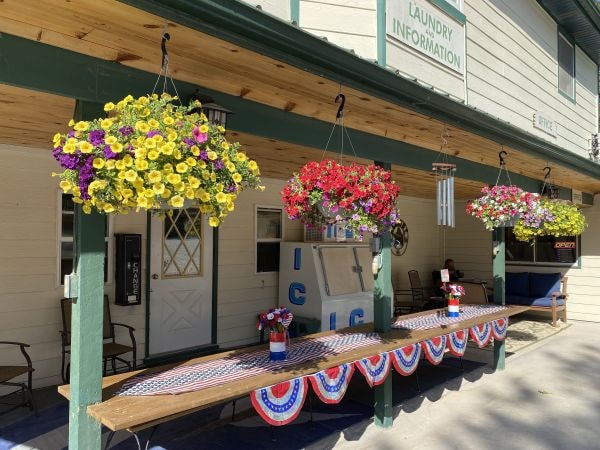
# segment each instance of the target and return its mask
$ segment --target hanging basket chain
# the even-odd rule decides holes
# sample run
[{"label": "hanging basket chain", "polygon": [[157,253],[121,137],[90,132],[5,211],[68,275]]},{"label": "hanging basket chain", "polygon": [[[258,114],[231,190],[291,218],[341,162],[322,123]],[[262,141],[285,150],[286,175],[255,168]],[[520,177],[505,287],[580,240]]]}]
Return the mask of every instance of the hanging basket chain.
[{"label": "hanging basket chain", "polygon": [[339,100],[339,105],[336,114],[336,118],[325,146],[322,153],[321,160],[323,160],[328,149],[332,138],[337,127],[339,127],[339,136],[340,164],[343,164],[344,150],[344,140],[347,139],[354,156],[357,157],[357,154],[347,130],[344,124],[344,112],[346,97],[341,91],[336,97],[334,101],[337,104]]},{"label": "hanging basket chain", "polygon": [[509,172],[506,166],[505,158],[503,158],[509,154],[504,150],[501,150],[498,155],[499,159],[499,163],[500,167],[496,183],[495,185],[498,186],[500,182],[503,171],[505,173],[508,181],[508,185],[512,187],[512,181],[511,181]]},{"label": "hanging basket chain", "polygon": [[169,55],[166,44],[171,38],[169,32],[164,32],[162,36],[160,45],[161,49],[161,69],[158,76],[151,94],[155,94],[157,88],[160,82],[161,78],[163,78],[163,82],[162,93],[168,94],[169,82],[172,85],[175,95],[178,98],[180,106],[182,103],[169,67]]}]

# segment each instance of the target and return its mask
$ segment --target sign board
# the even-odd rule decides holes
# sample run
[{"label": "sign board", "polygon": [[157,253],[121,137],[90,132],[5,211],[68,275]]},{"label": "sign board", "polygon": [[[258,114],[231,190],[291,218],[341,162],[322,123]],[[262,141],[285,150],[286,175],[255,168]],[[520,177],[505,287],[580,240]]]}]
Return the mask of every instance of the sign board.
[{"label": "sign board", "polygon": [[439,272],[441,272],[441,281],[444,282],[450,282],[449,271],[448,269],[443,269]]},{"label": "sign board", "polygon": [[583,204],[583,200],[582,191],[572,189],[571,194],[572,198],[571,200],[574,204],[578,205],[582,205]]},{"label": "sign board", "polygon": [[533,126],[554,137],[558,136],[557,135],[557,125],[556,121],[547,114],[541,111],[536,111],[533,116]]},{"label": "sign board", "polygon": [[554,245],[554,249],[575,249],[576,247],[576,242],[572,241],[568,242],[561,241],[559,242],[555,242]]},{"label": "sign board", "polygon": [[465,35],[464,26],[458,23],[427,1],[423,0],[386,0],[386,32],[389,37],[396,39],[455,71],[464,74],[465,54]]}]

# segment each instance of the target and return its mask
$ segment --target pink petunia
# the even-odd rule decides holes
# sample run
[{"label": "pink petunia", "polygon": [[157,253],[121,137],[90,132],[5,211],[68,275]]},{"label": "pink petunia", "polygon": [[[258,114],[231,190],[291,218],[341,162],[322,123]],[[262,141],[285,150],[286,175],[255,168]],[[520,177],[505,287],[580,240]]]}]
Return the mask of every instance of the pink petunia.
[{"label": "pink petunia", "polygon": [[193,130],[192,134],[194,138],[197,143],[203,143],[207,141],[208,139],[208,133],[203,133],[201,132],[199,127],[197,125]]}]

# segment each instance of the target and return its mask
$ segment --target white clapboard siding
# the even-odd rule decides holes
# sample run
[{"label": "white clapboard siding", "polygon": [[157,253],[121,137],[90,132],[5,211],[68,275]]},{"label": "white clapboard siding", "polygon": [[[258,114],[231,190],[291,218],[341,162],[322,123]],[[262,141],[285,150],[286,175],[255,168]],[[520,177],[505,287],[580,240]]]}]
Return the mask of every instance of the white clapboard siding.
[{"label": "white clapboard siding", "polygon": [[283,20],[288,21],[290,20],[290,0],[240,0],[243,2],[255,7],[260,7],[261,10],[265,12],[275,16]]},{"label": "white clapboard siding", "polygon": [[[557,66],[557,25],[534,0],[525,0],[517,2],[506,0],[465,0],[465,11],[467,22],[467,94],[469,104],[579,155],[586,156],[589,135],[597,130],[597,67],[580,49],[576,49],[576,103],[558,93]],[[557,138],[533,127],[533,116],[536,111],[541,111],[551,116],[557,123]]]},{"label": "white clapboard siding", "polygon": [[348,50],[352,49],[360,56],[367,59],[376,59],[377,55],[376,32],[376,0],[300,0],[299,23],[303,29],[319,37],[326,37],[328,41]]}]

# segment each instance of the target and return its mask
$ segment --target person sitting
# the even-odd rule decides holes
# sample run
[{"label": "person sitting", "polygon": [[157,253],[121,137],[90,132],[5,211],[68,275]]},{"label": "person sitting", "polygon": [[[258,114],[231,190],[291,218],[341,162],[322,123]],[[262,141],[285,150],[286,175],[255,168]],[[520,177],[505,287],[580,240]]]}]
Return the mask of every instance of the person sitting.
[{"label": "person sitting", "polygon": [[[449,282],[456,282],[465,275],[462,272],[456,269],[454,260],[449,258],[445,260],[444,265],[444,269],[447,269],[449,274]],[[432,271],[432,277],[433,281],[434,291],[437,296],[443,297],[444,293],[441,288],[443,284],[440,271]]]}]

